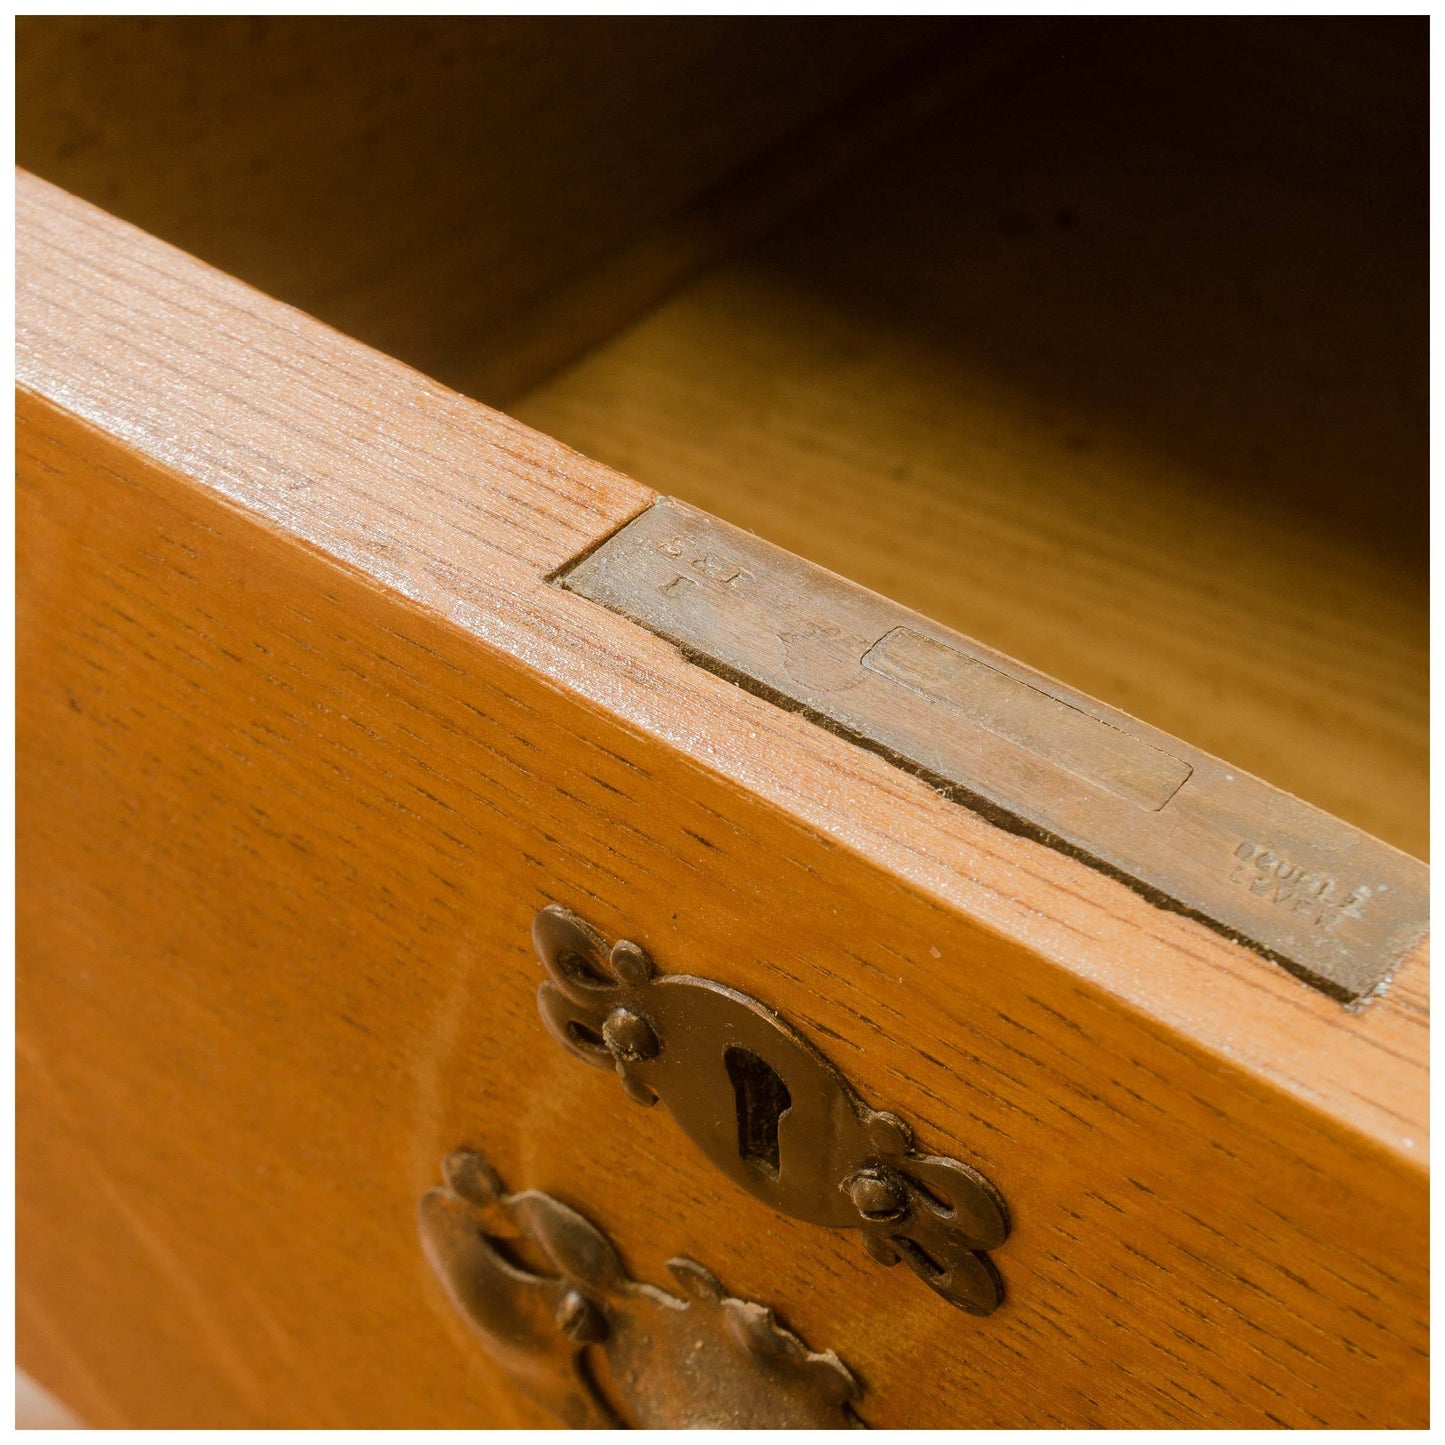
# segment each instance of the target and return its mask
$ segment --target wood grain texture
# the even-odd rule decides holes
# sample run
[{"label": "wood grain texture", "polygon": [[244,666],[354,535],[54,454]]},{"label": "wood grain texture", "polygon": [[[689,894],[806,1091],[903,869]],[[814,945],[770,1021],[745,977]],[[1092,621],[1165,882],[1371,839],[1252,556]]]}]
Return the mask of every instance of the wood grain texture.
[{"label": "wood grain texture", "polygon": [[[22,1364],[95,1425],[459,1425],[533,1423],[451,1314],[421,1262],[411,1213],[451,1148],[479,1147],[511,1183],[571,1198],[621,1245],[633,1276],[661,1280],[666,1257],[688,1252],[854,1366],[867,1387],[859,1412],[874,1425],[1419,1424],[1425,1419],[1426,956],[1410,959],[1388,994],[1357,1015],[1075,862],[993,828],[882,761],[685,663],[665,644],[543,579],[651,501],[648,490],[359,346],[33,179],[20,179],[19,1341]],[[526,926],[548,900],[575,906],[610,935],[638,938],[666,970],[705,973],[764,999],[819,1042],[870,1100],[913,1118],[923,1144],[976,1162],[1004,1190],[1016,1228],[997,1258],[1010,1298],[995,1317],[973,1322],[867,1262],[851,1240],[746,1207],[658,1114],[626,1105],[609,1075],[579,1067],[542,1037]]]},{"label": "wood grain texture", "polygon": [[[510,406],[517,417],[617,467],[950,625],[1274,783],[1421,858],[1428,854],[1427,585],[1420,559],[1426,470],[1424,227],[1416,213],[1411,67],[1378,106],[1366,61],[1376,35],[1326,25],[1284,28],[1264,54],[1239,25],[1061,27],[1056,43],[990,75],[921,132],[856,172],[786,231],[696,281],[613,342]],[[1302,80],[1260,79],[1269,54],[1289,58]],[[983,146],[974,141],[1006,109],[1012,123]],[[1316,51],[1287,47],[1302,31]]]},{"label": "wood grain texture", "polygon": [[17,157],[25,167],[453,385],[489,384],[481,363],[503,322],[680,208],[768,145],[943,31],[941,21],[778,17],[29,17],[17,28]]}]

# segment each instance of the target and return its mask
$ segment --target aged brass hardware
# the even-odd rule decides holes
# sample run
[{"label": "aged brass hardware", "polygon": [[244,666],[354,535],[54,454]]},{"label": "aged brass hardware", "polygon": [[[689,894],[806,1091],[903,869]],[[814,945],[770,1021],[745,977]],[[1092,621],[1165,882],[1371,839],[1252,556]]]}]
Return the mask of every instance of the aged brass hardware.
[{"label": "aged brass hardware", "polygon": [[[814,1353],[763,1305],[730,1297],[710,1272],[691,1258],[672,1259],[667,1265],[685,1298],[629,1278],[611,1241],[595,1224],[553,1196],[534,1190],[509,1195],[488,1163],[475,1152],[459,1151],[444,1161],[445,1187],[429,1190],[419,1204],[419,1228],[425,1252],[450,1297],[494,1359],[529,1396],[573,1427],[702,1428],[833,1428],[861,1426],[851,1407],[862,1388],[834,1352]],[[524,1241],[546,1258],[545,1273],[520,1262],[518,1245]]]},{"label": "aged brass hardware", "polygon": [[664,497],[556,578],[557,584],[626,617],[679,646],[690,660],[867,748],[1004,828],[1024,834],[1107,872],[1162,907],[1188,915],[1245,944],[1341,1002],[1360,1002],[1381,987],[1428,928],[1429,867],[1352,826],[1113,708],[688,505]]},{"label": "aged brass hardware", "polygon": [[998,1190],[976,1170],[956,1160],[916,1152],[910,1127],[897,1115],[869,1108],[821,1053],[767,1006],[718,982],[684,975],[658,975],[645,950],[627,939],[609,946],[591,925],[567,909],[551,904],[535,916],[532,941],[550,978],[539,987],[538,1008],[550,1033],[580,1060],[616,1071],[628,1096],[647,1106],[661,1100],[688,1136],[731,1179],[763,1202],[796,1218],[834,1228],[860,1229],[868,1254],[885,1266],[904,1260],[918,1277],[953,1305],[976,1315],[990,1314],[1002,1300],[1002,1282],[984,1251],[1000,1246],[1008,1235],[1008,1214]]}]

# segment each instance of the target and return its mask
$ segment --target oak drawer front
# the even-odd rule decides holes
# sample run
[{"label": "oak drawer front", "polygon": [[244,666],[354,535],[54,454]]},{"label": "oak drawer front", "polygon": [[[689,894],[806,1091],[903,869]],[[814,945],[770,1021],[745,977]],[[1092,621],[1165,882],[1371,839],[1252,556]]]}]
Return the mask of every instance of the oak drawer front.
[{"label": "oak drawer front", "polygon": [[204,20],[32,19],[22,27],[21,158],[146,231],[22,172],[18,181],[18,1363],[92,1426],[1420,1426],[1427,1416],[1428,1115],[1425,596],[1419,544],[1422,62],[1406,22],[773,20]]},{"label": "oak drawer front", "polygon": [[[652,503],[646,490],[25,177],[21,179],[21,621],[20,1318],[23,1362],[93,1423],[391,1425],[542,1423],[548,1418],[489,1357],[426,1265],[413,1214],[446,1155],[475,1149],[513,1190],[543,1190],[583,1213],[614,1241],[633,1279],[665,1285],[670,1257],[695,1257],[741,1298],[771,1305],[813,1350],[834,1350],[862,1387],[856,1412],[871,1425],[1411,1424],[1423,1416],[1425,1173],[1405,1118],[1420,1119],[1423,951],[1407,959],[1388,994],[1358,1013],[1055,850],[996,828],[884,760],[689,663],[663,640],[547,580]],[[764,1207],[718,1171],[667,1112],[628,1104],[611,1075],[578,1067],[542,1028],[531,925],[548,904],[643,946],[663,973],[711,978],[778,1011],[871,1105],[907,1119],[920,1151],[965,1160],[1001,1191],[1012,1232],[993,1256],[1006,1291],[1000,1309],[975,1319],[865,1255],[858,1238]]]}]

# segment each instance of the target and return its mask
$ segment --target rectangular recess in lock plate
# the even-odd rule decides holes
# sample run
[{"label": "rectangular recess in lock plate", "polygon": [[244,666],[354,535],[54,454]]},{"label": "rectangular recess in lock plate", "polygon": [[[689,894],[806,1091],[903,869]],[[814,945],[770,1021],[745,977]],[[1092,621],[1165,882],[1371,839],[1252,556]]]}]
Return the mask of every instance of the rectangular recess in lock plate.
[{"label": "rectangular recess in lock plate", "polygon": [[556,582],[678,645],[690,660],[881,755],[1002,826],[1058,848],[1120,879],[1161,906],[1187,914],[1248,945],[1335,998],[1350,1002],[1370,996],[1428,930],[1428,866],[1329,814],[980,644],[684,503],[664,497],[558,576]]},{"label": "rectangular recess in lock plate", "polygon": [[1189,764],[1137,738],[1133,734],[1002,671],[960,649],[906,627],[896,627],[862,657],[860,665],[914,689],[926,698],[951,704],[977,723],[1086,779],[1154,812],[1164,807],[1193,772]]}]

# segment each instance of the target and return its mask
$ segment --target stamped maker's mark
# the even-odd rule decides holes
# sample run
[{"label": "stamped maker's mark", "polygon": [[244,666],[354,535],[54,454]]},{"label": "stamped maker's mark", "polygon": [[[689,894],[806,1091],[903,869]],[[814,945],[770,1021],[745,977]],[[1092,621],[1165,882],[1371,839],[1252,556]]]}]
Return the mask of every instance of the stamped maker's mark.
[{"label": "stamped maker's mark", "polygon": [[1294,862],[1259,843],[1243,840],[1234,852],[1235,864],[1229,875],[1230,881],[1300,917],[1307,924],[1331,933],[1347,919],[1360,919],[1375,889],[1361,885],[1347,890],[1335,877]]},{"label": "stamped maker's mark", "polygon": [[[713,582],[732,587],[752,581],[752,575],[739,565],[726,558],[693,548],[684,537],[674,536],[656,544],[658,554],[675,561],[683,560],[688,568]],[[684,573],[678,573],[667,582],[659,586],[658,590],[669,596],[676,597],[697,583]]]}]

